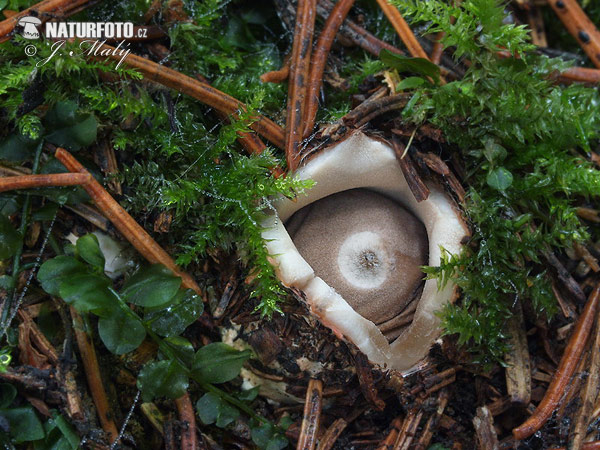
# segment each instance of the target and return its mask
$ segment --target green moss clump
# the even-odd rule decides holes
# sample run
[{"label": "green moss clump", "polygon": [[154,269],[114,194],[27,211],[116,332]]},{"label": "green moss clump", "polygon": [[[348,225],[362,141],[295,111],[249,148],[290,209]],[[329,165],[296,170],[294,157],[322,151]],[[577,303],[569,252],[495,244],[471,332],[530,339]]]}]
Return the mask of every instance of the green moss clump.
[{"label": "green moss clump", "polygon": [[[427,87],[418,91],[419,99],[413,108],[404,112],[407,118],[417,123],[429,122],[440,128],[451,145],[457,149],[465,162],[466,178],[469,188],[464,207],[474,235],[459,257],[448,257],[440,267],[426,269],[430,276],[439,277],[441,282],[452,278],[464,293],[462,302],[447,307],[443,315],[446,333],[458,333],[460,343],[468,345],[478,361],[487,362],[501,359],[506,349],[505,324],[516,302],[529,301],[539,314],[546,313],[549,318],[557,310],[543,256],[546,251],[559,252],[576,242],[583,243],[590,238],[589,230],[577,217],[575,207],[586,199],[596,199],[600,193],[600,174],[585,157],[597,140],[600,121],[598,91],[577,85],[558,86],[548,79],[551,72],[566,68],[564,62],[534,54],[525,27],[503,24],[504,10],[498,0],[468,0],[453,6],[434,0],[427,2],[397,2],[400,7],[417,21],[427,22],[429,32],[445,31],[444,44],[453,49],[455,58],[467,58],[472,62],[464,78],[439,87]],[[520,58],[502,58],[497,53],[505,48]],[[449,17],[456,17],[453,25]]]}]

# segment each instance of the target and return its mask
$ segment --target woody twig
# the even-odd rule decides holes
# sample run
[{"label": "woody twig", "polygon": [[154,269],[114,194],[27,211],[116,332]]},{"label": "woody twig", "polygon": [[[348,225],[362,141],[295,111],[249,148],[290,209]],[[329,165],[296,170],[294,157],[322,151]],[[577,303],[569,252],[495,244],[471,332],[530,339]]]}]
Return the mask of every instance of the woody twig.
[{"label": "woody twig", "polygon": [[593,23],[587,16],[576,0],[550,0],[549,4],[563,23],[569,32],[578,42],[582,48],[596,67],[600,68],[600,32]]},{"label": "woody twig", "polygon": [[[182,279],[182,285],[193,290],[201,295],[200,288],[190,275],[180,269],[164,249],[157,244],[150,236],[110,195],[96,180],[92,178],[82,186],[106,216],[132,245],[151,263],[161,263]],[[89,174],[85,168],[69,153],[62,148],[58,148],[55,155],[58,160],[62,162],[68,170],[74,173]]]},{"label": "woody twig", "polygon": [[598,284],[590,296],[582,313],[577,322],[576,326],[561,360],[558,368],[542,400],[533,414],[521,425],[513,430],[513,435],[516,440],[521,440],[530,436],[536,432],[544,425],[558,405],[561,398],[565,391],[570,379],[573,374],[585,347],[589,335],[594,322],[595,314],[600,297],[600,284]]},{"label": "woody twig", "polygon": [[297,168],[299,161],[299,152],[304,128],[303,125],[307,88],[306,82],[308,78],[312,44],[312,40],[316,11],[316,0],[298,0],[294,38],[290,68],[285,136],[285,150],[288,170],[292,171]]},{"label": "woody twig", "polygon": [[332,10],[327,20],[319,37],[312,56],[308,85],[308,89],[304,119],[305,124],[304,129],[304,137],[307,137],[313,129],[318,108],[318,102],[319,94],[322,84],[323,73],[330,50],[336,35],[341,25],[344,21],[349,11],[354,3],[354,0],[339,0]]},{"label": "woody twig", "polygon": [[4,42],[10,39],[10,35],[19,22],[20,19],[27,16],[33,16],[38,18],[43,21],[56,16],[66,16],[75,11],[79,11],[82,7],[90,2],[90,0],[45,0],[14,15],[1,22],[0,23],[0,43]]},{"label": "woody twig", "polygon": [[[176,90],[192,97],[228,115],[237,115],[238,111],[248,109],[243,103],[206,83],[194,79],[174,70],[133,54],[128,54],[124,60],[124,64],[141,72],[145,78]],[[284,148],[284,130],[265,116],[258,115],[250,126],[255,131],[280,148]],[[104,43],[95,53],[120,62],[122,57],[116,49]]]}]

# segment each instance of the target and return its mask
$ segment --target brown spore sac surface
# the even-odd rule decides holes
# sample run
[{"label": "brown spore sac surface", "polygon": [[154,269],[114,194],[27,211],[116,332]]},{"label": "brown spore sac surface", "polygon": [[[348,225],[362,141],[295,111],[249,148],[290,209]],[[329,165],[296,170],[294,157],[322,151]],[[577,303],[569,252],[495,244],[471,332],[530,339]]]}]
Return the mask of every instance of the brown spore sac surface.
[{"label": "brown spore sac surface", "polygon": [[428,262],[428,239],[424,225],[410,212],[397,202],[379,193],[365,189],[353,189],[331,195],[308,205],[295,213],[286,223],[286,227],[299,252],[323,280],[337,291],[359,314],[375,323],[390,340],[398,336],[404,327],[409,324],[421,293],[424,275],[420,268]]}]

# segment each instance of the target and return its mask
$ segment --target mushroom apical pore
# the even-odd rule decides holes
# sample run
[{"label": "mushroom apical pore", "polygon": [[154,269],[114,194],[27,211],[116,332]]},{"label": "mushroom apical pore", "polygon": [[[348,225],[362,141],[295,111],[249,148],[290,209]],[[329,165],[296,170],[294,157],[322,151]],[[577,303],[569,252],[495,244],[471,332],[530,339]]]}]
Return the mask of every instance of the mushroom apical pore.
[{"label": "mushroom apical pore", "polygon": [[[419,265],[440,266],[442,249],[452,254],[458,253],[467,230],[452,200],[437,185],[429,184],[430,196],[422,202],[416,201],[403,175],[393,150],[387,145],[358,132],[336,145],[321,151],[296,172],[296,176],[316,182],[307,194],[293,201],[285,198],[276,200],[274,204],[277,211],[266,220],[263,236],[282,284],[302,291],[311,310],[326,325],[358,347],[374,364],[399,370],[408,370],[422,360],[441,332],[437,313],[454,295],[455,287],[450,283],[438,291],[437,280],[422,281]],[[411,321],[406,321],[414,313]]]}]

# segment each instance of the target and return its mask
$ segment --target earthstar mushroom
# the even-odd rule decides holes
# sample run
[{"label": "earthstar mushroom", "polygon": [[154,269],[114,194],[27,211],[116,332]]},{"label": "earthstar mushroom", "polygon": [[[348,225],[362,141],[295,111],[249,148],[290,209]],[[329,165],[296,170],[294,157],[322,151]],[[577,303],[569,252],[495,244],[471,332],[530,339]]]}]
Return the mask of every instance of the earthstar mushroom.
[{"label": "earthstar mushroom", "polygon": [[[421,202],[415,200],[402,173],[393,150],[386,144],[357,132],[340,143],[323,150],[294,174],[302,179],[310,179],[316,182],[306,195],[293,201],[285,198],[277,199],[274,204],[278,214],[271,214],[265,222],[263,235],[278,276],[284,285],[302,291],[311,310],[323,323],[354,344],[375,364],[402,371],[409,370],[425,357],[432,344],[440,335],[440,321],[436,314],[454,295],[455,287],[450,283],[438,291],[437,280],[422,280],[421,265],[440,266],[442,248],[453,254],[458,253],[467,230],[451,199],[436,184],[427,184],[431,192],[428,199]],[[413,311],[415,315],[409,325],[406,319]]]}]

